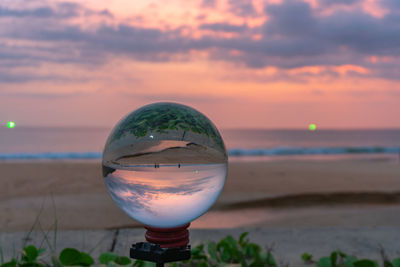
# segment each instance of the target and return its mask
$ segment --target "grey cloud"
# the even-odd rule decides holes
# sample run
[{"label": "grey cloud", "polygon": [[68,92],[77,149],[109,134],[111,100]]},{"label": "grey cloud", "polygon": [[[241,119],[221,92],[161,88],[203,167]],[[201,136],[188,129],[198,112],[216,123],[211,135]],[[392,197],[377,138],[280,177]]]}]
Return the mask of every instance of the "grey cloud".
[{"label": "grey cloud", "polygon": [[2,70],[0,68],[0,84],[15,84],[26,83],[32,81],[52,81],[65,83],[70,82],[76,82],[78,81],[83,82],[87,81],[87,79],[80,77],[73,77],[51,74],[46,75],[31,73],[33,72],[13,72]]},{"label": "grey cloud", "polygon": [[78,16],[80,12],[83,8],[82,6],[76,3],[64,2],[57,4],[56,9],[54,13],[58,16],[63,17],[74,17]]},{"label": "grey cloud", "polygon": [[303,38],[309,36],[315,29],[317,23],[316,18],[313,17],[311,7],[307,3],[299,1],[293,1],[278,5],[266,5],[265,12],[269,15],[270,19],[264,26],[268,38],[270,34],[284,36],[290,38],[294,37],[292,35],[303,37]]},{"label": "grey cloud", "polygon": [[[236,64],[243,64],[253,68],[272,66],[287,69],[306,66],[325,65],[331,66],[347,64],[359,65],[371,69],[373,75],[390,79],[399,79],[400,75],[399,63],[380,63],[372,64],[364,59],[372,54],[400,58],[400,16],[392,12],[381,18],[374,17],[362,11],[338,11],[326,16],[321,16],[303,1],[287,0],[279,4],[270,4],[265,7],[265,14],[269,18],[261,27],[251,28],[245,25],[240,26],[224,23],[201,24],[200,28],[217,31],[242,33],[237,37],[231,38],[205,36],[199,39],[181,36],[181,29],[164,31],[154,28],[146,28],[121,24],[114,27],[101,25],[94,31],[88,31],[53,18],[30,19],[29,23],[23,16],[14,18],[15,22],[8,28],[0,28],[0,37],[34,41],[39,44],[43,42],[54,44],[51,48],[33,47],[7,47],[0,44],[0,67],[5,64],[28,65],[50,62],[94,65],[106,62],[109,56],[122,55],[136,60],[155,61],[170,61],[177,54],[184,54],[191,50],[210,50],[210,56],[212,60],[230,61]],[[250,1],[240,1],[230,0],[231,8],[246,16],[255,11]],[[262,33],[262,38],[258,40],[248,39],[250,33]],[[77,6],[64,4],[59,10],[76,10]],[[13,82],[12,78],[3,77],[4,81]],[[230,54],[231,50],[241,51],[239,54]],[[368,75],[366,74],[350,73],[350,75]],[[68,14],[74,14],[73,11],[64,11]]]},{"label": "grey cloud", "polygon": [[244,17],[253,15],[256,13],[253,5],[252,0],[229,0],[228,2],[230,7],[230,11],[235,14],[240,16],[244,16]]},{"label": "grey cloud", "polygon": [[216,3],[216,0],[202,0],[202,4],[200,4],[204,7],[215,7]]},{"label": "grey cloud", "polygon": [[54,11],[50,8],[46,7],[36,8],[37,9],[23,10],[11,9],[0,7],[0,17],[49,17],[54,15]]},{"label": "grey cloud", "polygon": [[394,62],[381,62],[367,65],[367,67],[374,70],[376,74],[376,76],[390,80],[400,80],[400,64],[397,62],[400,62],[400,58],[396,58]]},{"label": "grey cloud", "polygon": [[23,73],[25,74],[15,74],[8,72],[0,71],[0,84],[3,83],[24,83],[28,81],[35,80],[39,80],[42,78],[40,77],[35,75],[29,74]]},{"label": "grey cloud", "polygon": [[58,18],[67,18],[76,17],[83,13],[86,15],[97,15],[109,17],[114,16],[107,10],[96,11],[88,9],[76,3],[70,2],[62,2],[56,4],[55,7],[51,7],[45,6],[27,9],[12,9],[4,7],[0,7],[0,17],[11,17],[22,18],[26,17],[41,18],[49,18],[53,17]]},{"label": "grey cloud", "polygon": [[57,80],[58,76],[45,76],[30,74],[25,73],[21,74],[15,74],[7,72],[0,72],[0,84],[4,83],[7,84],[16,84],[25,83],[29,81],[49,80]]},{"label": "grey cloud", "polygon": [[[65,44],[61,42],[55,43],[51,46],[44,47],[40,45],[34,47],[30,46],[12,45],[0,44],[0,68],[10,71],[15,68],[22,67],[35,67],[45,62],[62,63],[60,64],[67,63],[89,65],[100,64],[104,63],[105,58],[99,55],[99,53],[88,48],[81,47],[79,53],[76,52],[77,47],[70,45],[71,40]],[[38,30],[35,26],[33,29],[29,30],[25,33],[23,29],[16,31],[12,34],[4,35],[0,33],[0,36],[11,36],[15,39],[27,39],[32,41],[36,41],[36,36],[31,38],[31,34]]]},{"label": "grey cloud", "polygon": [[400,1],[396,0],[383,0],[381,1],[383,5],[384,6],[388,8],[393,12],[394,11],[400,11]]},{"label": "grey cloud", "polygon": [[11,91],[13,92],[8,91],[2,92],[0,88],[0,96],[13,97],[15,97],[19,99],[23,98],[36,99],[50,99],[63,98],[63,99],[67,98],[71,98],[81,96],[86,94],[82,92],[64,93],[59,93],[55,92],[49,93],[34,93],[23,91],[15,92],[17,91]]},{"label": "grey cloud", "polygon": [[396,34],[400,31],[400,19],[390,14],[381,19],[372,16],[361,11],[336,12],[326,17],[317,16],[306,2],[299,1],[285,1],[281,4],[266,6],[265,11],[270,20],[266,22],[262,28],[265,36],[257,42],[253,41],[246,44],[237,44],[237,48],[245,53],[239,56],[248,66],[255,67],[274,66],[289,68],[321,64],[326,65],[356,64],[365,65],[363,57],[373,54],[395,56],[400,54],[400,35]]},{"label": "grey cloud", "polygon": [[240,33],[245,31],[249,28],[245,25],[236,25],[228,23],[205,23],[199,26],[200,29],[210,30],[218,32],[229,32]]},{"label": "grey cloud", "polygon": [[326,7],[326,6],[339,5],[352,5],[361,1],[362,0],[319,0],[319,4]]},{"label": "grey cloud", "polygon": [[107,9],[104,9],[104,10],[97,12],[94,13],[96,14],[101,15],[112,18],[115,16]]},{"label": "grey cloud", "polygon": [[[126,184],[124,180],[116,178],[110,178],[106,177],[105,182],[109,190],[109,192],[113,199],[117,204],[120,207],[124,210],[130,210],[128,209],[138,210],[145,209],[151,212],[151,208],[148,204],[145,198],[147,195],[147,189],[145,185],[138,184],[137,186],[133,185]],[[128,197],[122,198],[123,193],[128,193],[132,196]]]},{"label": "grey cloud", "polygon": [[356,52],[364,54],[372,53],[375,54],[398,54],[400,51],[400,35],[396,34],[400,29],[400,24],[386,23],[388,17],[381,20],[364,13],[344,12],[337,12],[331,16],[320,20],[319,23],[319,32],[316,33],[323,39],[326,40],[337,48],[343,46]]}]

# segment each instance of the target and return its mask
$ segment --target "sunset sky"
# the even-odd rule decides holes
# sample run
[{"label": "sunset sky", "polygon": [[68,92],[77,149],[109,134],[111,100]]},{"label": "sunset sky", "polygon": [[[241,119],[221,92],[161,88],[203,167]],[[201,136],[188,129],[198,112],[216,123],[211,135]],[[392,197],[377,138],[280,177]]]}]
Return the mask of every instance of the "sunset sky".
[{"label": "sunset sky", "polygon": [[306,128],[309,123],[316,123],[319,128],[400,128],[400,0],[201,0],[1,0],[0,6],[0,128],[11,119],[21,126],[113,126],[122,116],[143,105],[158,101],[174,101],[194,107],[205,114],[220,128]]}]

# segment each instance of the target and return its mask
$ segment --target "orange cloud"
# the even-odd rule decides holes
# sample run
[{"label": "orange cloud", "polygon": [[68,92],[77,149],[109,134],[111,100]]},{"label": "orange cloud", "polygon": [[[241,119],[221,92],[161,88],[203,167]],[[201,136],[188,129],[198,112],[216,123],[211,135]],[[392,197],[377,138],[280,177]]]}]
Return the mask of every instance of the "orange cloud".
[{"label": "orange cloud", "polygon": [[353,65],[341,65],[343,66],[333,67],[332,68],[333,70],[343,75],[348,73],[349,72],[354,72],[362,74],[368,74],[369,72],[369,70],[361,66]]}]

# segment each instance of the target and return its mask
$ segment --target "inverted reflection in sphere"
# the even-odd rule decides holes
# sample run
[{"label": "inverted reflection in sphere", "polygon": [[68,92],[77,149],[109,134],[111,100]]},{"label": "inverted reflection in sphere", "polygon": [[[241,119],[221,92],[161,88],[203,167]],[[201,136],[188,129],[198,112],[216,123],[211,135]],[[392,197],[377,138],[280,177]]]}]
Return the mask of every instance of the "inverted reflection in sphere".
[{"label": "inverted reflection in sphere", "polygon": [[106,143],[103,155],[103,173],[106,185],[113,199],[121,209],[131,217],[147,225],[157,227],[171,227],[183,225],[195,219],[207,211],[216,200],[223,187],[227,172],[227,155],[223,141],[217,129],[207,117],[190,107],[174,103],[155,103],[141,108],[131,113],[119,122],[112,131]]}]

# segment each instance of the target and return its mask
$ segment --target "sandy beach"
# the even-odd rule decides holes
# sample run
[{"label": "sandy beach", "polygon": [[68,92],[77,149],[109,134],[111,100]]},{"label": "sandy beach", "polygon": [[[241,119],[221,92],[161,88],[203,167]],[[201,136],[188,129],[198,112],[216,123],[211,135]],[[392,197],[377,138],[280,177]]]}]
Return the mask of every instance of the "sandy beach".
[{"label": "sandy beach", "polygon": [[[220,228],[278,226],[314,227],[319,226],[398,226],[400,221],[400,165],[393,162],[377,160],[350,160],[345,161],[290,161],[260,162],[230,162],[229,173],[223,192],[211,210],[192,223],[192,228]],[[57,218],[58,229],[107,229],[140,227],[140,223],[136,222],[123,213],[113,202],[104,185],[99,162],[50,161],[36,162],[0,162],[0,227],[2,232],[11,231],[24,231],[30,229],[38,216],[42,229],[50,229]]]}]

